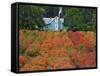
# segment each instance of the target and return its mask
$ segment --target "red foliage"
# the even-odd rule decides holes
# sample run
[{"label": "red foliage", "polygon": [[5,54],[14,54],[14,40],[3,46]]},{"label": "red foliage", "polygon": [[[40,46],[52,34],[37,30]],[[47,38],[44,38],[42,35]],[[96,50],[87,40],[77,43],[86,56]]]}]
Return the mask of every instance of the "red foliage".
[{"label": "red foliage", "polygon": [[[23,44],[23,48],[27,50],[24,51],[26,51],[24,56],[20,55],[19,58],[19,63],[21,67],[20,66],[20,71],[29,71],[40,70],[57,69],[77,68],[84,67],[95,67],[96,65],[96,55],[94,51],[96,51],[92,48],[96,46],[96,38],[94,33],[90,32],[80,32],[78,31],[74,32],[70,31],[65,33],[66,32],[46,32],[32,31],[26,30],[26,32],[30,33],[26,38],[25,32],[24,30],[20,30],[19,35],[20,35],[19,37],[20,41],[19,41],[22,46]],[[33,53],[37,53],[37,50],[39,54],[36,55],[32,57],[30,56],[28,56],[27,51],[31,51]],[[32,33],[35,33],[36,35],[37,36],[33,38],[33,34]],[[79,54],[77,50],[78,47],[80,51],[80,53]],[[90,53],[89,49],[92,49],[93,51],[91,52]],[[79,46],[82,44],[83,48]],[[30,59],[29,58],[27,62],[27,57],[31,58]]]},{"label": "red foliage", "polygon": [[80,67],[84,68],[87,67],[95,67],[96,65],[96,53],[95,52],[91,52],[89,53],[85,54],[87,53],[83,54],[80,54],[82,55],[78,58],[80,65],[79,63]]},{"label": "red foliage", "polygon": [[21,68],[26,62],[26,57],[24,56],[19,56],[19,64]]}]

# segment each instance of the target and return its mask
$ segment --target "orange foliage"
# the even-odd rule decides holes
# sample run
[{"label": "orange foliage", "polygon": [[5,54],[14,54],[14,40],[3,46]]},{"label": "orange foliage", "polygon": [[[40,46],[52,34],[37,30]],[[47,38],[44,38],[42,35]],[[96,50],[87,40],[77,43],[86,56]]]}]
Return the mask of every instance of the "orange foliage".
[{"label": "orange foliage", "polygon": [[[96,54],[94,53],[95,49],[93,52],[86,52],[90,49],[94,49],[92,48],[96,46],[96,37],[94,33],[92,32],[78,32],[80,31],[74,32],[71,31],[67,32],[51,32],[49,31],[45,32],[41,31],[20,30],[19,33],[19,43],[22,45],[26,52],[22,56],[20,53],[19,59],[19,63],[21,67],[20,66],[20,71],[29,71],[40,70],[57,69],[77,68],[77,66],[80,67],[91,67],[96,66]],[[31,56],[30,56],[27,54],[28,52],[33,53],[37,55]],[[80,44],[84,45],[83,46],[83,49],[81,49]],[[78,53],[77,48],[79,48],[80,52],[81,53]],[[29,57],[28,62],[26,59]],[[38,55],[37,53],[38,51]],[[32,55],[34,54],[30,54]]]}]

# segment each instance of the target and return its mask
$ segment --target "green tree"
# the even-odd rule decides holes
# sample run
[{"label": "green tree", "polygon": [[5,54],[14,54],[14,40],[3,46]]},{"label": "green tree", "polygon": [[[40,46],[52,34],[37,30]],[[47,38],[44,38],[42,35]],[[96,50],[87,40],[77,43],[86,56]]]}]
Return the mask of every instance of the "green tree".
[{"label": "green tree", "polygon": [[94,31],[95,33],[96,29],[96,9],[94,8],[82,8],[70,7],[66,7],[68,8],[64,8],[64,20],[65,18],[64,22],[64,26],[69,28],[70,29],[74,28],[73,27],[78,29],[80,31]]},{"label": "green tree", "polygon": [[81,28],[79,26],[81,25],[83,20],[83,16],[81,10],[82,9],[76,8],[67,8],[65,11],[65,16],[64,14],[65,22],[65,26],[66,24],[69,28],[74,27]]},{"label": "green tree", "polygon": [[20,5],[19,8],[20,6],[19,11],[19,28],[22,29],[41,29],[45,26],[44,22],[42,18],[43,18],[43,15],[45,11],[45,9],[43,9],[43,8],[38,6],[37,8],[37,6],[29,5]]}]

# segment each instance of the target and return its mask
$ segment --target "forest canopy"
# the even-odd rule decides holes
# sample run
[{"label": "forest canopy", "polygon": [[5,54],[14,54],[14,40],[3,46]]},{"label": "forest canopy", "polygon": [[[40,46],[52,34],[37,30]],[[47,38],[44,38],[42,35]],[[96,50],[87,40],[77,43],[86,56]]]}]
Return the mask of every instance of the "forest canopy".
[{"label": "forest canopy", "polygon": [[[95,33],[96,29],[96,8],[89,8],[81,7],[83,8],[79,7],[62,7],[62,10],[61,17],[64,18],[64,30],[68,31],[68,29],[70,30],[74,28],[76,28],[80,31],[94,31]],[[44,6],[28,5],[20,5],[19,8],[19,28],[22,29],[40,29],[38,30],[44,29],[42,28],[48,26],[44,23],[43,18],[46,17],[52,18],[53,17],[54,19],[54,16],[58,15],[58,10],[59,10],[58,8],[60,7],[48,6]]]}]

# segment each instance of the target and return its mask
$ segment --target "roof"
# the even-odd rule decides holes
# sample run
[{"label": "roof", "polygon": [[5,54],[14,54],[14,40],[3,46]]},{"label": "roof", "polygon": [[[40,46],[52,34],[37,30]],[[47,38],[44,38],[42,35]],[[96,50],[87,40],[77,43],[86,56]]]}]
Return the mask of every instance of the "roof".
[{"label": "roof", "polygon": [[[47,24],[51,23],[55,18],[43,18],[44,23]],[[60,18],[61,23],[64,23],[64,18]]]}]

